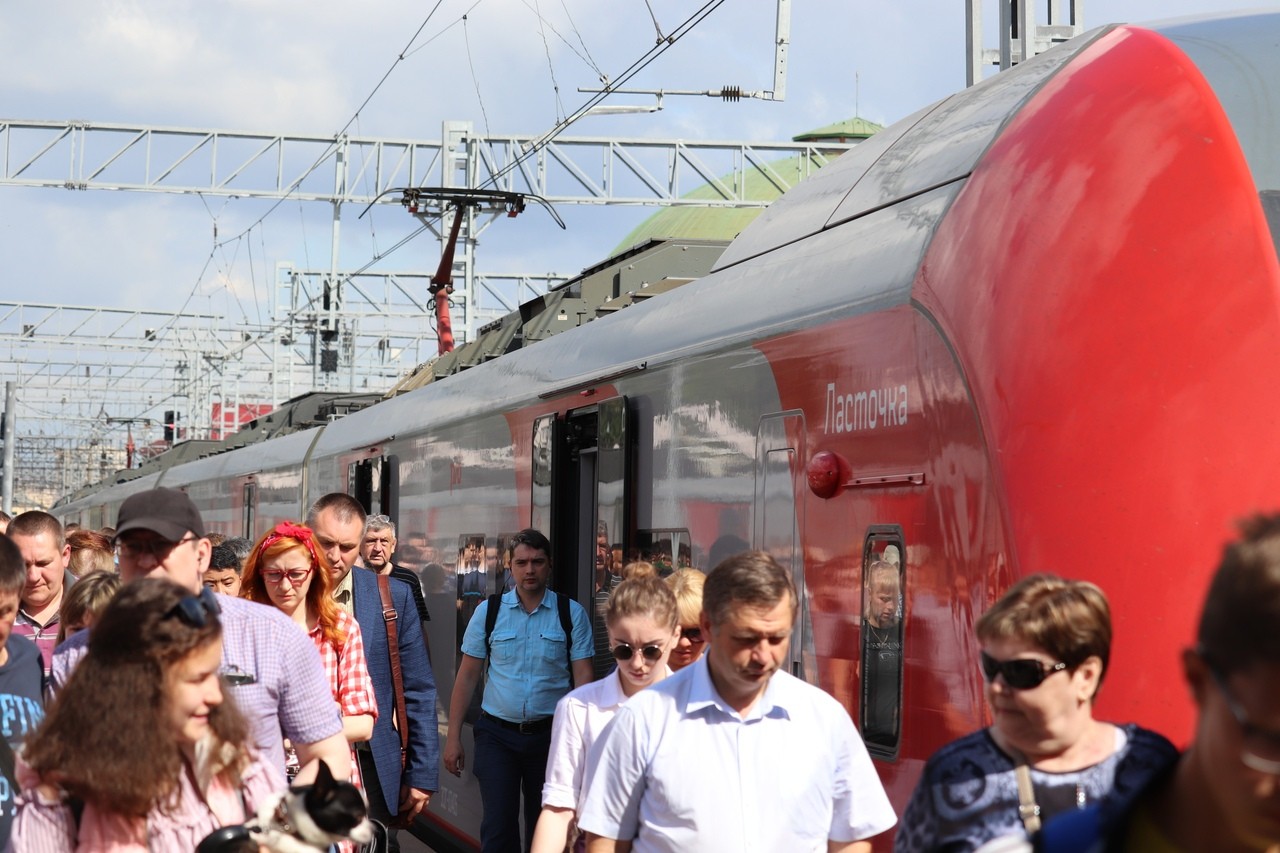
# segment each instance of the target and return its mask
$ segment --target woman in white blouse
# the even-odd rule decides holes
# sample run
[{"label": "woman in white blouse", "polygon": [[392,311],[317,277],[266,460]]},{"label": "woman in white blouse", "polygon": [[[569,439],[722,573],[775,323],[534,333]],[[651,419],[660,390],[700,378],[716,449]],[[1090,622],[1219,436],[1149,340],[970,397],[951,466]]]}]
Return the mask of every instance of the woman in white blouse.
[{"label": "woman in white blouse", "polygon": [[[634,694],[669,675],[668,657],[679,640],[677,601],[667,584],[655,577],[639,577],[621,582],[611,593],[604,615],[613,657],[619,662],[615,671],[604,678],[578,688],[561,699],[556,708],[540,814],[535,831],[531,853],[562,853],[565,849],[583,793],[584,766],[591,747],[622,703]],[[573,849],[580,850],[583,844],[579,837]]]}]

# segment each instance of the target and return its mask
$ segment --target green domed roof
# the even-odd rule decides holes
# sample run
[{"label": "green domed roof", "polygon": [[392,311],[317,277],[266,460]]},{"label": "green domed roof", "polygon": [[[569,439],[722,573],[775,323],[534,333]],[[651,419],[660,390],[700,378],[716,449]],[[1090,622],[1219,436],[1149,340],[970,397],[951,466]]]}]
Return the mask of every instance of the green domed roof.
[{"label": "green domed roof", "polygon": [[[731,240],[762,212],[764,208],[744,208],[681,205],[666,207],[655,213],[626,235],[612,252],[616,254],[652,239],[682,238],[690,239]],[[809,157],[798,156],[768,164],[768,173],[757,167],[746,172],[743,197],[750,200],[770,202],[782,194],[784,187],[793,186],[825,164]],[[858,142],[884,128],[878,124],[858,116],[792,137],[795,142]],[[686,200],[719,201],[724,197],[711,186],[705,184],[682,196]]]},{"label": "green domed roof", "polygon": [[828,125],[793,137],[793,141],[800,142],[859,142],[884,129],[883,126],[869,120],[856,116],[847,120]]}]

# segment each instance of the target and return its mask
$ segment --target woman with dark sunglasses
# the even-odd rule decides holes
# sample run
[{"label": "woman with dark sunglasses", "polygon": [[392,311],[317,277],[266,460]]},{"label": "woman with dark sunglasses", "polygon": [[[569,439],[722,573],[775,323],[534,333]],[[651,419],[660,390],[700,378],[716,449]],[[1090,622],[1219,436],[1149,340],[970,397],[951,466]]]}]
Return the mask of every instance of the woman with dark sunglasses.
[{"label": "woman with dark sunglasses", "polygon": [[[678,640],[677,603],[667,584],[653,575],[626,579],[612,590],[605,612],[605,621],[616,670],[604,678],[575,689],[557,703],[540,813],[530,853],[563,853],[583,794],[584,765],[592,745],[621,705],[634,694],[670,675],[667,660]],[[577,838],[574,850],[584,849],[581,837]]]},{"label": "woman with dark sunglasses", "polygon": [[22,788],[9,848],[20,853],[51,850],[167,851],[192,850],[214,829],[243,823],[270,794],[286,784],[273,763],[262,761],[251,748],[248,725],[221,688],[222,629],[214,594],[206,589],[199,597],[166,579],[145,578],[125,586],[101,614],[90,637],[87,654],[70,677],[40,728],[27,740],[16,771]]},{"label": "woman with dark sunglasses", "polygon": [[1131,724],[1119,726],[1093,718],[1093,701],[1107,671],[1112,633],[1109,605],[1103,592],[1094,584],[1037,574],[1017,583],[979,619],[975,629],[981,650],[980,665],[993,725],[950,744],[932,756],[900,822],[894,851],[971,851],[991,842],[998,844],[1026,838],[1051,816],[1088,805],[1113,793],[1141,786],[1177,753],[1166,738]]},{"label": "woman with dark sunglasses", "polygon": [[671,588],[676,599],[679,613],[679,640],[668,661],[672,671],[677,671],[697,661],[706,649],[707,638],[703,636],[700,626],[702,607],[702,596],[705,574],[699,570],[691,568],[683,568],[677,570],[665,579]]},{"label": "woman with dark sunglasses", "polygon": [[[274,606],[293,619],[312,639],[321,656],[333,696],[342,716],[343,732],[352,747],[352,783],[362,785],[353,744],[371,738],[378,711],[358,623],[335,602],[331,593],[331,578],[328,559],[316,543],[314,533],[310,528],[291,522],[282,522],[262,537],[255,545],[245,563],[240,597]],[[296,768],[296,758],[290,749],[288,767]]]}]

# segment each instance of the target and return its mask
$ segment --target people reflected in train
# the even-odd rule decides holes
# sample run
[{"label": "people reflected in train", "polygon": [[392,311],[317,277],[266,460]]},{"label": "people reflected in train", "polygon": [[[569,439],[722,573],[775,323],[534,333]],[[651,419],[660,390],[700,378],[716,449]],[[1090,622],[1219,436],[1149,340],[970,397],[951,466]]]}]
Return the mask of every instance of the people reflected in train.
[{"label": "people reflected in train", "polygon": [[473,537],[467,539],[460,550],[457,568],[457,641],[460,649],[467,625],[476,609],[489,593],[488,586],[489,582],[482,563],[483,537]]},{"label": "people reflected in train", "polygon": [[679,625],[679,639],[669,659],[671,670],[677,671],[697,661],[705,650],[708,638],[701,629],[702,597],[705,574],[697,569],[678,569],[664,580],[671,588],[677,602]]},{"label": "people reflected in train", "polygon": [[[606,606],[605,623],[610,651],[618,666],[605,678],[577,688],[559,701],[556,708],[540,814],[532,844],[532,853],[562,853],[570,836],[575,835],[574,820],[583,792],[586,759],[594,743],[620,706],[634,694],[672,674],[666,662],[679,637],[676,599],[667,585],[656,577],[656,571],[649,565],[648,575],[624,580],[613,591]],[[579,835],[572,845],[575,851],[585,850],[584,839]]]},{"label": "people reflected in train", "polygon": [[887,562],[875,560],[868,569],[865,586],[866,594],[863,623],[861,684],[863,693],[861,727],[863,737],[869,744],[896,744],[899,725],[901,662],[901,589],[899,568]]},{"label": "people reflected in train", "polygon": [[61,850],[194,850],[205,836],[219,827],[243,823],[284,781],[277,768],[252,748],[249,726],[230,700],[219,674],[223,643],[218,601],[227,601],[202,588],[199,596],[165,578],[143,578],[125,586],[103,613],[88,640],[88,652],[66,684],[41,727],[28,739],[16,768],[21,791],[10,849],[22,853]]},{"label": "people reflected in train", "polygon": [[896,852],[971,851],[997,838],[1026,836],[1047,818],[1144,785],[1176,752],[1166,738],[1132,724],[1118,726],[1093,718],[1093,704],[1110,660],[1112,629],[1108,601],[1097,585],[1041,574],[1017,582],[977,621],[976,632],[993,725],[943,747],[931,757],[902,817],[894,848]]},{"label": "people reflected in train", "polygon": [[1195,645],[1182,653],[1182,671],[1198,712],[1193,741],[1180,759],[1133,796],[1117,797],[1083,813],[1068,815],[1047,824],[1038,843],[1048,853],[1084,849],[1082,843],[1097,843],[1105,850],[1181,853],[1243,853],[1247,851],[1280,851],[1280,630],[1280,515],[1254,518],[1242,525],[1240,539],[1227,547],[1209,589],[1200,618]]}]

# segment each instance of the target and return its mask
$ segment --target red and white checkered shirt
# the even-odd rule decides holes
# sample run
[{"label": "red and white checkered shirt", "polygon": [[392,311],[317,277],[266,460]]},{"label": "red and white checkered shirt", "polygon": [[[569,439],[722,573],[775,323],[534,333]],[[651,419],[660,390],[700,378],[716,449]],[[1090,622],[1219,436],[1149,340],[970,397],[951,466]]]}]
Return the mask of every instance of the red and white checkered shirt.
[{"label": "red and white checkered shirt", "polygon": [[[370,714],[376,719],[378,711],[373,685],[368,670],[361,631],[355,619],[344,611],[338,610],[338,628],[346,637],[340,651],[325,639],[318,623],[309,633],[319,652],[333,695],[343,717]],[[353,746],[352,757],[352,780],[362,787],[357,762]]]}]

